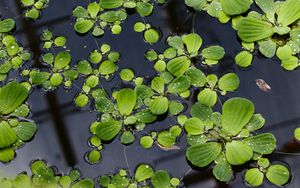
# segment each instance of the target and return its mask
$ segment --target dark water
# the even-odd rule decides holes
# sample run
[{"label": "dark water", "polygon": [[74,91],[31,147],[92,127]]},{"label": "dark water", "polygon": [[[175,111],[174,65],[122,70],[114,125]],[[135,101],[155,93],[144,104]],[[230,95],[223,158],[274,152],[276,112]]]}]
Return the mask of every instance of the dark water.
[{"label": "dark water", "polygon": [[[125,147],[116,139],[112,144],[104,146],[102,163],[95,165],[90,165],[84,161],[84,154],[90,150],[87,143],[89,136],[89,124],[97,119],[97,114],[84,110],[76,109],[72,102],[78,90],[74,88],[67,92],[61,89],[55,92],[46,94],[43,90],[34,90],[29,99],[32,111],[32,118],[40,125],[34,140],[17,151],[18,157],[8,165],[0,164],[1,170],[1,175],[11,176],[28,169],[31,159],[39,158],[47,160],[49,164],[57,166],[62,172],[66,172],[73,166],[80,168],[84,177],[92,177],[115,172],[117,168],[127,168],[124,152],[124,147],[128,158],[129,168],[133,171],[138,164],[143,162],[148,163],[158,169],[168,170],[173,176],[182,177],[190,168],[186,161],[185,156],[186,140],[182,138],[179,145],[183,150],[165,152],[156,147],[150,150],[142,150],[138,142]],[[300,71],[286,72],[280,66],[279,61],[262,58],[259,54],[255,57],[252,67],[248,70],[238,70],[234,64],[233,56],[239,51],[241,47],[232,28],[227,24],[221,24],[216,20],[203,13],[197,13],[194,25],[195,32],[201,35],[204,40],[204,46],[218,44],[224,47],[226,51],[226,57],[218,68],[214,68],[210,71],[217,74],[222,74],[230,71],[235,72],[240,76],[241,84],[237,92],[228,94],[223,100],[235,96],[241,96],[252,100],[256,107],[256,111],[262,114],[266,119],[266,125],[262,132],[271,132],[275,134],[278,140],[278,151],[291,152],[300,152],[300,146],[293,142],[293,131],[300,123]],[[96,40],[98,44],[107,43],[111,44],[113,50],[120,52],[122,56],[118,66],[122,68],[132,68],[138,76],[154,76],[156,72],[152,69],[153,65],[145,60],[144,55],[145,51],[152,48],[162,51],[166,47],[164,42],[167,36],[178,33],[190,32],[193,26],[192,21],[192,12],[187,10],[183,0],[169,0],[168,4],[162,7],[156,7],[153,14],[145,20],[154,26],[158,26],[163,35],[162,41],[152,47],[143,42],[142,34],[133,32],[134,23],[142,20],[138,15],[132,15],[122,24],[123,28],[122,34],[116,36],[107,31],[105,36]],[[21,43],[35,53],[33,60],[37,60],[41,51],[39,36],[44,28],[52,28],[54,35],[65,35],[68,39],[67,47],[71,50],[73,61],[86,59],[91,51],[97,48],[95,40],[90,34],[80,38],[73,30],[71,15],[72,9],[78,5],[86,5],[87,1],[79,0],[51,0],[49,7],[44,10],[42,18],[34,22],[24,20],[21,15],[21,9],[18,4],[18,0],[0,0],[0,10],[3,17],[15,17],[17,24],[15,35]],[[213,177],[210,169],[204,169],[200,171],[193,171],[184,177],[185,186],[193,188],[202,187],[206,188],[229,187],[237,188],[245,186],[242,180],[243,168],[235,168],[236,178],[228,185],[218,183]],[[287,188],[300,188],[300,160],[300,156],[283,155],[275,153],[269,158],[273,161],[280,161],[289,164],[293,174],[293,178]],[[269,94],[259,90],[255,83],[256,78],[263,78],[273,88]],[[174,123],[169,119],[148,126],[147,130],[162,130]],[[117,78],[108,83],[103,82],[104,87],[109,91],[116,87],[122,87],[121,83]],[[262,187],[273,187],[269,184],[265,183]]]}]

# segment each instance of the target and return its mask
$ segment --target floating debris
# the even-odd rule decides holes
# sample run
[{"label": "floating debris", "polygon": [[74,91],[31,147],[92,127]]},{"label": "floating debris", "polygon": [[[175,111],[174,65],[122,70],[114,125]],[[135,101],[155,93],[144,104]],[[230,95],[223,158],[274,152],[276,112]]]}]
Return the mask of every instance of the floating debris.
[{"label": "floating debris", "polygon": [[178,146],[174,145],[170,147],[165,147],[161,145],[158,143],[156,143],[159,148],[165,151],[179,150],[182,149]]},{"label": "floating debris", "polygon": [[255,81],[257,86],[258,86],[259,89],[265,92],[270,92],[271,90],[271,86],[262,79],[256,79]]}]

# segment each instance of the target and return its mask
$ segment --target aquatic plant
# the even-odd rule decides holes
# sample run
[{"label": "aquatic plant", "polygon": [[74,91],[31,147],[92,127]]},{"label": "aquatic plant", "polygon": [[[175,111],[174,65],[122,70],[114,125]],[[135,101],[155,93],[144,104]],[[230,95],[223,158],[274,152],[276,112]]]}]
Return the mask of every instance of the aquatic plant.
[{"label": "aquatic plant", "polygon": [[38,19],[41,15],[42,10],[46,8],[49,4],[49,0],[20,0],[20,1],[22,5],[26,10],[24,14],[26,18],[28,18],[34,20]]}]

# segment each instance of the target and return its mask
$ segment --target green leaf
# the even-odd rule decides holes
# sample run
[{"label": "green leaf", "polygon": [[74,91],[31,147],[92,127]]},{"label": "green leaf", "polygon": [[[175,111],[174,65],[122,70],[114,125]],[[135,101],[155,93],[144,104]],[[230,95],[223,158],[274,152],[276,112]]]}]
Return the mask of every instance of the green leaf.
[{"label": "green leaf", "polygon": [[242,98],[234,98],[227,100],[224,104],[222,108],[222,127],[228,134],[232,136],[236,136],[244,127],[249,121],[253,115],[254,111],[254,106],[252,102],[250,100]]},{"label": "green leaf", "polygon": [[189,79],[191,84],[192,85],[196,87],[203,87],[205,85],[206,81],[206,77],[204,73],[199,69],[198,69],[195,67],[191,67],[186,71],[186,75]]},{"label": "green leaf", "polygon": [[164,147],[169,148],[173,146],[174,145],[176,141],[176,137],[169,132],[170,131],[164,131],[160,132],[157,136],[157,142]]},{"label": "green leaf", "polygon": [[178,77],[183,75],[188,69],[191,63],[191,60],[185,56],[182,56],[175,58],[171,60],[167,63],[167,70],[175,76]]},{"label": "green leaf", "polygon": [[185,4],[190,7],[192,7],[196,10],[200,10],[198,11],[204,10],[204,9],[207,5],[207,0],[185,0]]},{"label": "green leaf", "polygon": [[94,188],[94,184],[93,180],[89,179],[85,179],[81,180],[72,185],[71,188]]},{"label": "green leaf", "polygon": [[20,122],[17,126],[13,128],[15,132],[19,139],[21,139],[23,141],[29,141],[33,137],[37,130],[37,125],[35,123],[31,122]]},{"label": "green leaf", "polygon": [[163,78],[159,77],[154,77],[151,82],[151,88],[155,91],[161,94],[165,93],[164,92],[164,90],[165,84]]},{"label": "green leaf", "polygon": [[247,183],[252,186],[259,186],[263,184],[264,176],[264,174],[257,168],[250,168],[252,169],[248,169],[245,174],[244,178]]},{"label": "green leaf", "polygon": [[226,14],[230,16],[237,15],[241,14],[247,11],[250,7],[253,2],[252,0],[220,0],[221,6],[222,4],[222,9]]},{"label": "green leaf", "polygon": [[182,40],[185,45],[186,45],[188,52],[192,55],[197,55],[198,51],[200,48],[202,44],[202,39],[198,34],[192,33],[193,34],[184,35],[182,36]]},{"label": "green leaf", "polygon": [[84,34],[91,30],[91,29],[94,25],[94,22],[90,20],[85,20],[81,19],[77,21],[76,22],[74,26],[75,31],[81,34]]},{"label": "green leaf", "polygon": [[127,145],[125,144],[130,144],[134,142],[135,141],[135,137],[132,133],[131,131],[124,131],[121,136],[120,139],[121,143]]},{"label": "green leaf", "polygon": [[296,56],[292,56],[287,59],[282,60],[281,65],[284,69],[288,70],[292,70],[296,69],[299,65],[299,60]]},{"label": "green leaf", "polygon": [[211,107],[215,105],[217,101],[217,99],[218,97],[216,92],[208,88],[206,88],[200,92],[197,97],[197,99],[201,104]]},{"label": "green leaf", "polygon": [[21,0],[21,2],[23,5],[24,6],[31,6],[36,2],[33,0]]},{"label": "green leaf", "polygon": [[272,24],[268,22],[260,20],[256,18],[252,17],[246,17],[242,19],[241,19],[237,25],[238,35],[243,41],[248,42],[253,42],[268,38],[269,37],[271,37],[274,33],[274,28]]},{"label": "green leaf", "polygon": [[150,123],[154,122],[157,118],[157,116],[152,113],[149,109],[145,109],[141,111],[136,114],[135,115],[138,121],[138,122],[145,123]]},{"label": "green leaf", "polygon": [[233,73],[228,73],[224,75],[219,79],[218,84],[218,86],[221,90],[226,91],[232,91],[236,90],[239,86],[240,82],[239,77],[238,78],[237,74]]},{"label": "green leaf", "polygon": [[181,37],[177,36],[171,36],[167,38],[167,41],[168,45],[172,47],[177,50],[179,49],[183,49],[184,47],[183,41],[182,41]]},{"label": "green leaf", "polygon": [[142,136],[140,140],[140,144],[144,149],[148,149],[152,147],[154,141],[153,141],[152,137],[148,136],[143,136],[143,138]]},{"label": "green leaf", "polygon": [[180,93],[185,91],[189,89],[190,85],[190,80],[185,76],[181,76],[176,78],[169,84],[168,89],[168,91],[171,93]]},{"label": "green leaf", "polygon": [[149,179],[154,175],[154,171],[153,171],[152,167],[147,164],[140,164],[137,168],[135,172],[134,176],[137,181],[137,182],[141,182],[145,180]]},{"label": "green leaf", "polygon": [[168,99],[165,97],[160,96],[158,97],[151,101],[151,102],[149,106],[150,111],[154,114],[160,115],[166,113],[168,110]]},{"label": "green leaf", "polygon": [[221,144],[214,142],[208,142],[206,143],[192,146],[187,149],[186,155],[188,160],[194,165],[198,167],[205,167],[208,165],[217,158],[220,154],[222,150]]},{"label": "green leaf", "polygon": [[251,148],[254,152],[264,154],[270,154],[275,150],[276,146],[276,139],[274,135],[270,133],[263,133],[265,134],[261,134],[247,138],[244,140],[242,141],[246,144]]},{"label": "green leaf", "polygon": [[31,181],[30,177],[26,174],[20,173],[22,174],[18,174],[13,181],[13,186],[17,188],[23,188],[21,187],[28,188],[32,187],[31,185]]},{"label": "green leaf", "polygon": [[216,60],[216,61],[220,60],[224,57],[225,53],[225,51],[223,47],[216,45],[215,46],[211,46],[206,48],[202,50],[201,55],[206,59],[212,60]]},{"label": "green leaf", "polygon": [[152,28],[149,29],[144,32],[144,37],[145,41],[151,44],[153,44],[157,42],[158,42],[158,41],[160,37],[159,33],[154,29]]},{"label": "green leaf", "polygon": [[284,26],[287,26],[293,23],[299,19],[300,19],[300,1],[298,0],[287,0],[283,2],[281,7],[278,13],[278,22]]},{"label": "green leaf", "polygon": [[1,123],[0,121],[0,149],[8,147],[15,143],[17,139],[16,133],[14,131],[6,121],[2,121]]},{"label": "green leaf", "polygon": [[181,112],[183,111],[184,107],[182,103],[178,101],[171,101],[169,105],[169,111],[171,115],[177,115]]},{"label": "green leaf", "polygon": [[23,86],[15,81],[13,81],[0,88],[0,114],[5,114],[3,115],[9,114],[14,111],[27,99],[28,95],[28,90]]},{"label": "green leaf", "polygon": [[260,8],[266,15],[268,19],[270,22],[274,22],[275,16],[275,5],[274,0],[255,0],[256,3]]},{"label": "green leaf", "polygon": [[116,72],[117,68],[116,64],[113,62],[109,60],[106,60],[102,62],[99,67],[99,71],[101,75],[105,75],[114,74],[112,73]]},{"label": "green leaf", "polygon": [[99,150],[95,149],[91,151],[90,151],[86,154],[86,158],[87,160],[90,164],[94,164],[99,163],[99,162],[101,159],[101,154]]},{"label": "green leaf", "polygon": [[25,13],[25,17],[35,20],[40,16],[40,14],[39,10],[34,7],[32,8]]},{"label": "green leaf", "polygon": [[296,140],[300,141],[300,128],[296,128],[294,131],[294,135],[295,139],[298,139]]},{"label": "green leaf", "polygon": [[136,10],[140,15],[141,16],[145,17],[150,15],[152,13],[153,9],[153,5],[151,3],[143,2],[137,2],[136,6]]},{"label": "green leaf", "polygon": [[233,171],[230,164],[224,159],[225,160],[223,160],[216,162],[216,164],[213,169],[213,173],[216,179],[218,179],[220,181],[224,182],[228,182],[232,179],[233,175]]},{"label": "green leaf", "polygon": [[100,7],[98,3],[96,2],[92,2],[94,3],[90,3],[88,6],[88,10],[87,8],[89,15],[90,13],[91,18],[96,18],[96,17],[98,14],[100,10]]},{"label": "green leaf", "polygon": [[265,120],[261,114],[254,114],[248,123],[245,127],[246,128],[250,131],[255,131],[263,127],[265,123]]},{"label": "green leaf", "polygon": [[6,33],[11,31],[15,26],[15,22],[14,20],[9,18],[10,19],[7,19],[0,21],[0,33]]},{"label": "green leaf", "polygon": [[58,69],[62,69],[69,65],[71,61],[71,57],[70,53],[66,51],[61,51],[63,52],[59,52],[55,58],[54,67]]},{"label": "green leaf", "polygon": [[7,163],[13,160],[15,156],[15,152],[13,148],[3,148],[5,149],[0,149],[0,161],[4,163]]},{"label": "green leaf", "polygon": [[251,159],[253,155],[253,151],[249,146],[245,144],[240,141],[234,141],[226,143],[225,149],[226,151],[226,158],[229,164],[234,165],[240,165],[245,163]]},{"label": "green leaf", "polygon": [[170,186],[170,178],[169,174],[165,171],[161,170],[157,170],[159,171],[156,171],[154,175],[152,176],[151,180],[151,184],[152,184],[154,188],[169,188]]},{"label": "green leaf", "polygon": [[78,6],[73,10],[72,15],[77,18],[83,18],[88,17],[88,13],[86,9],[81,6]]},{"label": "green leaf", "polygon": [[202,104],[199,102],[198,102],[194,104],[191,109],[191,114],[194,118],[195,117],[199,118],[202,122],[211,121],[212,115],[213,113],[212,108]]},{"label": "green leaf", "polygon": [[118,90],[116,101],[117,99],[117,103],[118,109],[119,111],[122,116],[126,116],[130,115],[135,106],[137,99],[137,95],[135,91],[131,89],[127,88],[123,89],[122,88],[119,92]]},{"label": "green leaf", "polygon": [[55,45],[61,47],[65,46],[65,45],[67,41],[67,40],[64,36],[60,36],[56,38],[55,37],[54,43]]},{"label": "green leaf", "polygon": [[122,125],[117,121],[113,120],[108,120],[110,121],[103,122],[99,122],[97,125],[96,130],[96,134],[101,140],[108,141],[112,140],[121,130],[122,129]]},{"label": "green leaf", "polygon": [[282,186],[286,184],[289,181],[290,175],[289,171],[285,166],[281,165],[277,164],[279,165],[272,165],[267,169],[266,176],[269,181],[274,184],[278,186]]},{"label": "green leaf", "polygon": [[277,57],[281,60],[286,60],[292,57],[292,52],[293,54],[291,47],[287,45],[282,46],[278,47],[277,51],[276,52]]},{"label": "green leaf", "polygon": [[123,4],[123,0],[101,0],[100,2],[100,6],[105,9],[114,9],[122,6]]},{"label": "green leaf", "polygon": [[186,131],[189,135],[199,135],[204,133],[204,126],[205,126],[203,122],[198,118],[194,117],[193,117],[189,119],[185,122],[184,127]]},{"label": "green leaf", "polygon": [[272,42],[274,41],[270,39],[265,41],[259,42],[259,50],[262,54],[268,58],[272,58],[275,54],[276,52],[277,46],[275,42]]},{"label": "green leaf", "polygon": [[250,52],[246,51],[241,51],[240,53],[235,56],[235,60],[236,64],[242,67],[248,67],[251,65],[253,58],[253,56]]}]

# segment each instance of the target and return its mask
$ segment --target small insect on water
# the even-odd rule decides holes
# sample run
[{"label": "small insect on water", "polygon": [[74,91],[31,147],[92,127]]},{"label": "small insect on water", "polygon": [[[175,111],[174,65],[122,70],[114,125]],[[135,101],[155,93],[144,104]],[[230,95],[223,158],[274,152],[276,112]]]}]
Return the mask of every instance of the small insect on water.
[{"label": "small insect on water", "polygon": [[256,79],[255,81],[257,86],[258,86],[259,89],[265,92],[270,92],[271,90],[271,86],[262,79]]}]

